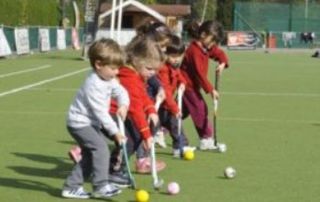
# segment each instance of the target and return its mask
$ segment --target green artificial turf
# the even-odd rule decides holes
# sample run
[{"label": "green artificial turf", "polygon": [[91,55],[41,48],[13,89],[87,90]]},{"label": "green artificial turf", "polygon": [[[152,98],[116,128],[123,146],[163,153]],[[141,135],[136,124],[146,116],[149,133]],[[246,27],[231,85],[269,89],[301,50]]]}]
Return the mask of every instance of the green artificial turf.
[{"label": "green artificial turf", "polygon": [[[218,140],[227,144],[228,150],[224,154],[196,151],[194,161],[185,161],[172,158],[170,148],[157,150],[157,156],[167,163],[167,169],[158,174],[167,182],[176,181],[181,185],[181,192],[174,196],[167,195],[165,187],[158,192],[152,190],[152,176],[134,174],[139,188],[149,191],[151,202],[268,202],[283,202],[320,201],[319,189],[320,185],[319,157],[320,151],[320,60],[311,58],[309,52],[277,52],[266,54],[260,51],[227,51],[230,59],[230,68],[223,73],[220,85],[220,98],[218,118]],[[72,168],[72,161],[67,157],[67,152],[74,143],[65,128],[65,118],[67,110],[78,88],[86,77],[86,72],[60,79],[10,94],[2,95],[4,93],[86,68],[89,63],[79,59],[80,52],[67,51],[55,52],[0,60],[0,190],[1,202],[27,202],[79,201],[60,198],[61,188],[64,180]],[[187,119],[184,123],[184,127],[191,144],[197,146],[199,141],[191,120]],[[134,190],[126,189],[121,194],[110,201],[129,202],[135,201]],[[235,179],[230,180],[223,178],[223,169],[228,166],[236,168],[237,174]],[[51,64],[50,68],[3,77],[2,75],[38,67]],[[212,113],[212,100],[206,96],[209,107]],[[84,185],[91,192],[90,182]],[[169,136],[166,142],[171,145]],[[213,80],[213,71],[211,71],[211,80]],[[89,201],[101,201],[93,198]],[[212,63],[212,70],[216,64]]]}]

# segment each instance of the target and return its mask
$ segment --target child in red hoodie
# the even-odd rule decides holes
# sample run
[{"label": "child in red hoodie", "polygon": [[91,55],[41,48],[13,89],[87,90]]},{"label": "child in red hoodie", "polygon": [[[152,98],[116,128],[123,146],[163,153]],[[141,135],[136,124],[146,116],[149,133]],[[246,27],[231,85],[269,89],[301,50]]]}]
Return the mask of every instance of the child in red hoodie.
[{"label": "child in red hoodie", "polygon": [[183,98],[184,111],[185,115],[190,114],[200,138],[200,144],[199,148],[202,150],[210,150],[217,149],[214,144],[213,127],[208,117],[208,107],[201,93],[201,89],[202,89],[213,98],[218,98],[219,94],[218,93],[208,79],[209,52],[213,47],[219,43],[223,36],[223,29],[220,23],[213,21],[205,21],[198,29],[194,29],[194,34],[195,40],[193,40],[186,51],[184,59],[181,67],[181,71],[186,81],[186,89]]},{"label": "child in red hoodie", "polygon": [[[158,69],[162,64],[164,60],[164,57],[159,46],[154,41],[147,37],[143,36],[137,36],[126,46],[127,60],[125,66],[120,67],[118,76],[120,83],[128,92],[130,100],[130,105],[128,111],[127,119],[125,121],[126,135],[128,140],[126,145],[128,154],[130,156],[134,153],[142,142],[143,146],[146,151],[150,150],[153,139],[149,125],[150,121],[155,126],[159,124],[159,118],[155,108],[154,103],[148,95],[147,90],[147,80],[151,77],[155,75]],[[113,175],[119,174],[119,179],[124,177],[124,161],[118,170],[114,171]],[[130,183],[123,183],[119,181],[117,185],[121,186]],[[116,111],[114,106],[112,111]],[[117,162],[113,162],[112,164],[117,164]]]},{"label": "child in red hoodie", "polygon": [[178,119],[182,117],[182,112],[179,108],[177,103],[175,100],[174,95],[177,89],[184,91],[186,82],[181,73],[179,68],[181,64],[184,55],[185,47],[182,41],[178,36],[172,35],[171,38],[171,43],[167,46],[166,51],[167,58],[166,62],[160,69],[157,76],[165,90],[166,97],[160,108],[158,113],[159,115],[161,126],[165,127],[169,131],[173,141],[172,148],[173,146],[173,157],[181,157],[180,149],[185,150],[192,149],[196,149],[186,146],[188,145],[188,141],[182,129],[182,127],[179,135],[178,123]]}]

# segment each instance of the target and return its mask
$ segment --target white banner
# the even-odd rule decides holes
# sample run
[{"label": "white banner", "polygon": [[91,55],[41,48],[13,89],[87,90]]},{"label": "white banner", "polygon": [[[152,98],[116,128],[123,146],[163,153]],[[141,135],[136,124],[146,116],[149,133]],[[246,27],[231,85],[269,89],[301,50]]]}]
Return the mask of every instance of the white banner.
[{"label": "white banner", "polygon": [[15,28],[14,32],[15,36],[15,41],[17,52],[18,55],[22,54],[26,54],[29,53],[30,49],[29,42],[29,36],[28,29],[24,28]]},{"label": "white banner", "polygon": [[61,50],[66,49],[66,39],[65,30],[63,29],[57,29],[57,49]]},{"label": "white banner", "polygon": [[40,29],[39,30],[39,35],[40,47],[40,51],[46,52],[44,51],[50,51],[50,45],[49,30],[47,29],[42,29],[44,28]]},{"label": "white banner", "polygon": [[6,56],[11,54],[12,53],[9,45],[5,35],[2,28],[0,30],[0,57]]}]

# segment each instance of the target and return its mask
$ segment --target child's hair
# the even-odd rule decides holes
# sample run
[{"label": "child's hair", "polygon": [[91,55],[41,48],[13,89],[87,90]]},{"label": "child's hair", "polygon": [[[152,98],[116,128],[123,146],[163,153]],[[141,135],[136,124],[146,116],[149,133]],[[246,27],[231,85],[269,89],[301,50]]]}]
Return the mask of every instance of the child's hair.
[{"label": "child's hair", "polygon": [[168,55],[173,54],[179,54],[179,55],[183,54],[185,50],[185,46],[183,42],[180,37],[179,37],[175,35],[171,35],[171,43],[167,46],[166,50],[166,54]]},{"label": "child's hair", "polygon": [[149,65],[154,68],[157,68],[163,61],[164,63],[164,56],[159,46],[156,42],[145,36],[139,36],[141,37],[136,37],[127,45],[126,49],[127,59],[127,63],[132,65],[136,68],[140,68],[143,65]]},{"label": "child's hair", "polygon": [[199,32],[199,28],[201,24],[202,23],[198,20],[193,20],[187,24],[185,28],[185,29],[190,37],[192,38],[196,38],[195,39],[199,37],[198,30]]},{"label": "child's hair", "polygon": [[161,42],[165,40],[170,39],[170,37],[172,33],[170,29],[163,23],[159,22],[148,22],[140,26],[136,29],[137,35],[143,35],[149,37],[156,42]]},{"label": "child's hair", "polygon": [[190,34],[193,38],[198,39],[200,38],[202,33],[213,36],[212,41],[214,41],[218,43],[222,41],[224,37],[224,33],[223,26],[217,21],[211,20],[207,20],[209,21],[206,21],[201,24],[199,24],[195,21],[190,24],[187,30],[188,30],[189,36]]},{"label": "child's hair", "polygon": [[104,65],[109,65],[122,66],[124,63],[124,54],[120,47],[114,40],[110,39],[102,38],[102,39],[95,41],[90,47],[88,51],[88,55],[90,62],[91,66],[95,69],[95,63],[98,59]]}]

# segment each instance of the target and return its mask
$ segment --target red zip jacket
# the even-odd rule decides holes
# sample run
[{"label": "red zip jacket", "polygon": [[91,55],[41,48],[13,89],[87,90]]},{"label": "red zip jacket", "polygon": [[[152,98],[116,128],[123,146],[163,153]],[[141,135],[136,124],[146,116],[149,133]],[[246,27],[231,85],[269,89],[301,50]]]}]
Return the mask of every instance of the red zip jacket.
[{"label": "red zip jacket", "polygon": [[[140,133],[143,139],[147,139],[151,136],[151,132],[147,120],[147,116],[152,113],[156,113],[155,106],[154,108],[154,103],[149,97],[146,90],[147,86],[143,79],[139,74],[133,67],[128,66],[120,67],[118,77],[120,82],[128,92],[130,100],[130,104],[128,112],[128,117],[132,121],[134,125]],[[113,106],[112,112],[117,111],[113,102],[112,108]]]},{"label": "red zip jacket", "polygon": [[157,76],[161,83],[161,84],[165,91],[166,97],[162,105],[167,110],[174,115],[176,115],[179,111],[178,106],[174,98],[174,94],[176,90],[181,83],[185,84],[186,82],[181,73],[179,68],[175,68],[170,65],[170,64],[167,63],[163,65],[163,66],[159,71]]},{"label": "red zip jacket", "polygon": [[192,90],[200,91],[200,88],[203,88],[206,93],[209,93],[213,91],[213,86],[210,82],[207,77],[208,73],[209,57],[207,51],[198,45],[196,41],[193,41],[186,50],[184,60],[183,60],[181,68],[181,72],[186,81],[186,88]]},{"label": "red zip jacket", "polygon": [[219,64],[224,63],[227,65],[224,67],[229,67],[228,58],[224,51],[223,50],[218,47],[220,46],[214,46],[210,49],[209,53],[209,57],[213,59],[219,63]]}]

